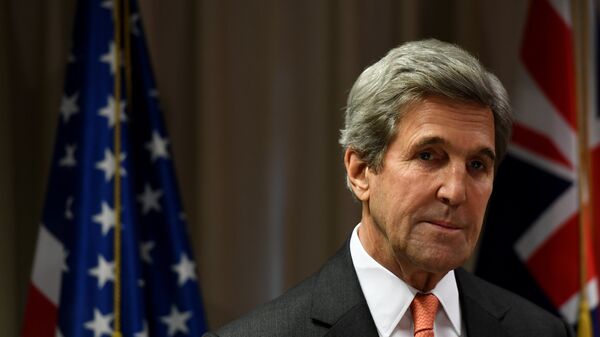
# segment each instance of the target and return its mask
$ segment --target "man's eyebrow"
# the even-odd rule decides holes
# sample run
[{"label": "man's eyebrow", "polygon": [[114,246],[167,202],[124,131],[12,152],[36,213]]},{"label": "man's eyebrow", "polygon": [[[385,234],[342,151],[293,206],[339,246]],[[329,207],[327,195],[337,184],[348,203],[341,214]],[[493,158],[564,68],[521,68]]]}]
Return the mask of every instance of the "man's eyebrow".
[{"label": "man's eyebrow", "polygon": [[[414,146],[418,148],[425,147],[431,145],[446,145],[448,144],[447,140],[441,137],[437,136],[428,136],[430,137],[425,137],[419,140]],[[489,158],[494,163],[496,158],[494,150],[488,147],[482,147],[475,152]]]},{"label": "man's eyebrow", "polygon": [[487,147],[483,147],[477,152],[482,154],[485,156],[489,157],[489,159],[493,162],[495,162],[496,157],[494,151],[491,149]]},{"label": "man's eyebrow", "polygon": [[444,145],[448,143],[447,142],[444,138],[437,136],[428,136],[430,137],[425,137],[419,140],[415,145],[415,147],[424,147],[429,145],[433,145],[442,144]]}]

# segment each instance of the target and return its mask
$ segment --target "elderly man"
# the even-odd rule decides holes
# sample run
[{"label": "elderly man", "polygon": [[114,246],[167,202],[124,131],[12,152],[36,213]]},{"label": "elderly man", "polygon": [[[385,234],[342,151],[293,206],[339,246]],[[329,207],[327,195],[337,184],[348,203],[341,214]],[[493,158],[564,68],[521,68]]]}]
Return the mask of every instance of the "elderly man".
[{"label": "elderly man", "polygon": [[505,153],[511,132],[511,111],[505,90],[497,78],[485,70],[475,58],[456,46],[434,40],[407,43],[391,51],[359,76],[349,95],[345,123],[340,140],[343,147],[348,186],[363,207],[361,220],[342,249],[314,275],[280,297],[236,321],[207,336],[341,336],[345,337],[464,336],[571,336],[570,328],[559,319],[517,296],[470,275],[459,267],[472,255],[481,230],[497,167]]}]

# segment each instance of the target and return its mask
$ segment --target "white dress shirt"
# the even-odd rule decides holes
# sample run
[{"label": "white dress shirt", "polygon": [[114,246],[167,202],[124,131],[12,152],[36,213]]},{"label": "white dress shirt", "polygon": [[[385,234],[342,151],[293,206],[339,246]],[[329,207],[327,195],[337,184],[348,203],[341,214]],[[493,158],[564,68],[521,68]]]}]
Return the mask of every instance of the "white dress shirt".
[{"label": "white dress shirt", "polygon": [[[404,282],[372,258],[365,250],[358,236],[359,223],[353,231],[350,242],[350,250],[352,259],[359,281],[362,290],[380,337],[413,337],[413,324],[412,315],[409,309],[414,297],[419,291]],[[459,299],[459,294],[454,272],[450,271],[445,275],[431,292],[438,298],[441,304],[436,315],[434,326],[434,333],[436,337],[466,337],[466,333],[462,322]]]}]

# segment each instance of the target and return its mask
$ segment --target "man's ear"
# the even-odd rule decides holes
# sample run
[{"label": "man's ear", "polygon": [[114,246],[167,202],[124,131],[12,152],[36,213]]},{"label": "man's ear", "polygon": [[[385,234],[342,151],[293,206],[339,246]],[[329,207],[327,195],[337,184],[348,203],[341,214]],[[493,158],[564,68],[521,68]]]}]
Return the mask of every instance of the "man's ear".
[{"label": "man's ear", "polygon": [[357,152],[351,148],[347,148],[344,155],[344,161],[347,173],[348,182],[356,197],[362,201],[367,201],[369,198],[369,185],[367,176],[368,164],[362,160]]}]

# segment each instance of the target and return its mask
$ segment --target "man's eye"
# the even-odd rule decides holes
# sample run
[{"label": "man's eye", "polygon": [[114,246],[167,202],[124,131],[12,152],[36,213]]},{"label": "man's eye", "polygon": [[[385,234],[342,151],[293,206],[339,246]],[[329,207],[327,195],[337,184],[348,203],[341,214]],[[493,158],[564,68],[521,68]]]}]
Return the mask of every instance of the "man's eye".
[{"label": "man's eye", "polygon": [[419,157],[421,160],[428,161],[433,159],[433,156],[431,152],[420,152],[419,155]]},{"label": "man's eye", "polygon": [[472,169],[479,170],[483,170],[485,169],[485,165],[482,161],[476,160],[472,160],[469,165]]}]

